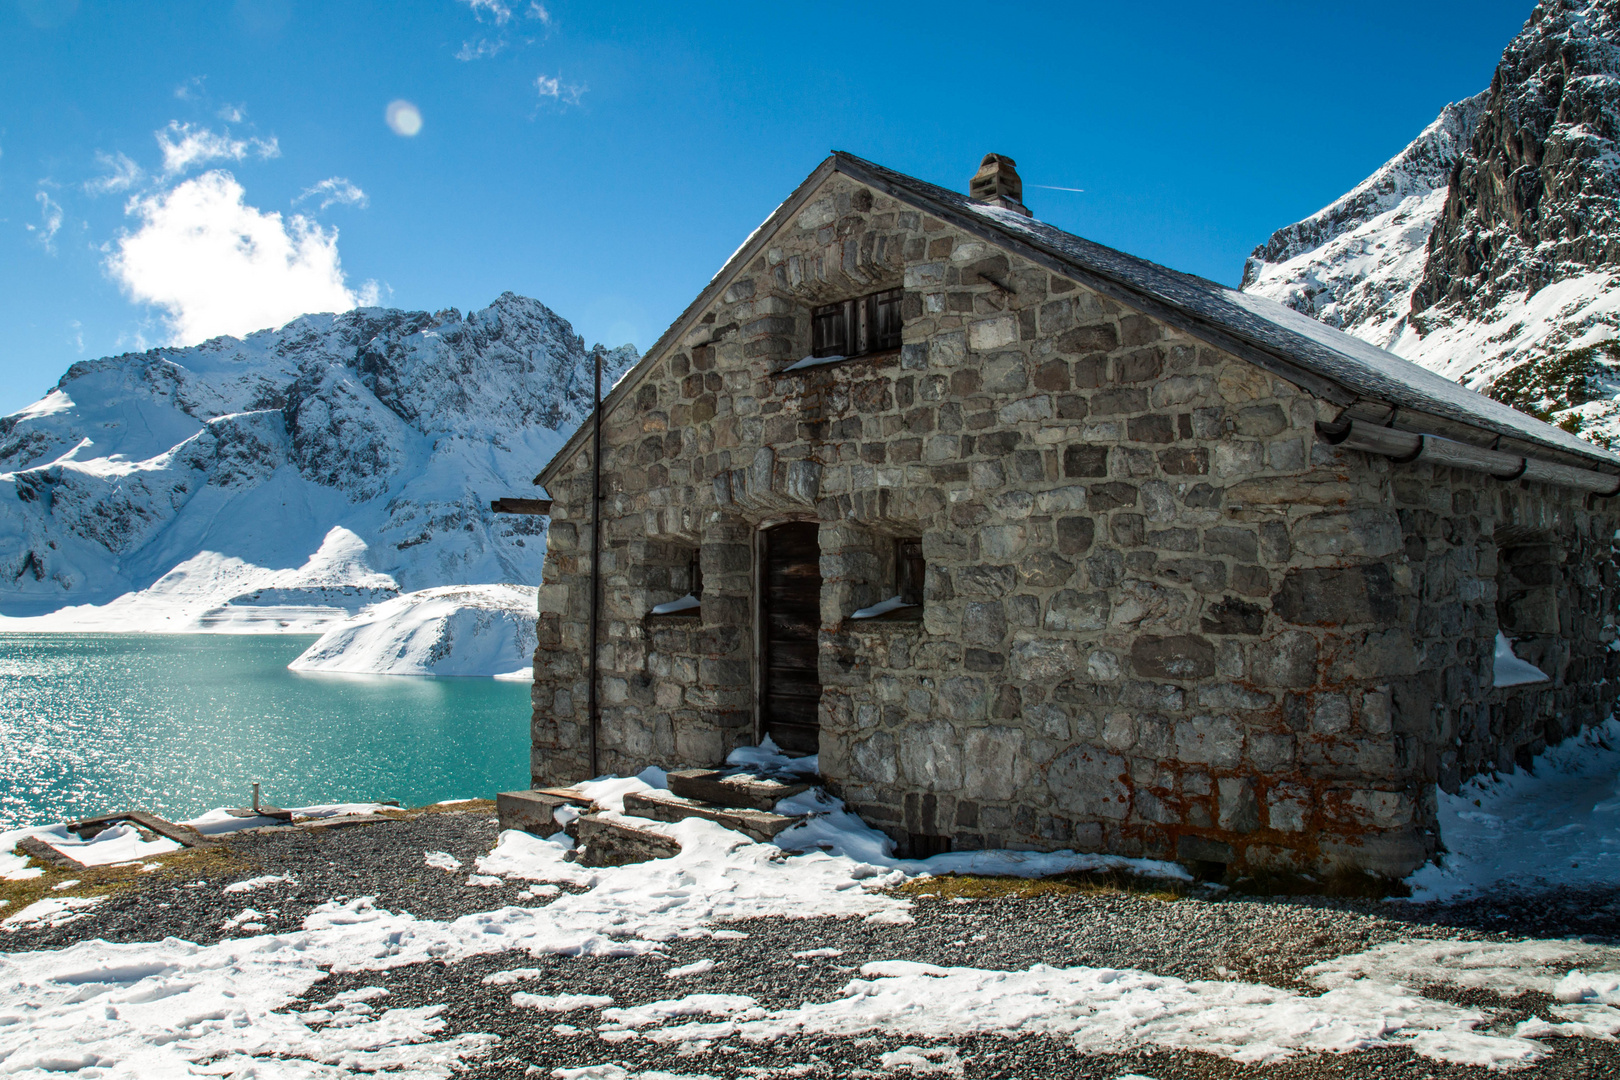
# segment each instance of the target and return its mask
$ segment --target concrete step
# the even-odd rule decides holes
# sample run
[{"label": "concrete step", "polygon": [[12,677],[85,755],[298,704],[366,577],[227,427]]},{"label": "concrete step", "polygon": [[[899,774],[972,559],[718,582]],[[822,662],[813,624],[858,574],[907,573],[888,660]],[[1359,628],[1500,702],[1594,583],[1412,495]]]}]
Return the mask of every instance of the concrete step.
[{"label": "concrete step", "polygon": [[714,769],[686,769],[668,772],[668,788],[675,794],[684,798],[720,806],[743,807],[761,811],[773,811],[777,802],[809,789],[810,784],[785,782],[747,773],[728,773]]},{"label": "concrete step", "polygon": [[764,810],[743,807],[719,806],[703,801],[645,792],[633,792],[624,795],[624,810],[626,814],[660,821],[673,822],[691,818],[701,818],[742,833],[757,841],[767,842],[786,829],[804,820],[802,816],[787,816]]},{"label": "concrete step", "polygon": [[673,857],[681,850],[679,843],[671,838],[595,814],[586,814],[573,823],[573,834],[583,846],[575,861],[584,867],[611,867]]},{"label": "concrete step", "polygon": [[559,789],[540,789],[498,793],[496,801],[499,826],[502,830],[517,829],[545,837],[550,836],[564,828],[556,820],[555,813],[559,808],[571,806],[582,810],[590,808],[590,801],[575,793],[567,793]]}]

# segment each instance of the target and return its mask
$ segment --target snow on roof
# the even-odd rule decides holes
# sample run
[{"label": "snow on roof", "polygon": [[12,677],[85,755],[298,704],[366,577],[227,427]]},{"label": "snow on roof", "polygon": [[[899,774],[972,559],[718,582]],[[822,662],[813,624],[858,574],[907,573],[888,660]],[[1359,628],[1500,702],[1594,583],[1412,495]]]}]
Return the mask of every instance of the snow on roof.
[{"label": "snow on roof", "polygon": [[1135,293],[1175,308],[1297,365],[1362,397],[1484,428],[1613,465],[1620,465],[1620,457],[1409,361],[1266,298],[1242,292],[1206,279],[1176,271],[1078,237],[1045,223],[1002,208],[975,203],[966,196],[847,155],[837,153],[841,169],[858,179],[875,179],[892,192],[935,204],[957,219],[965,212],[1086,272],[1108,279]]}]

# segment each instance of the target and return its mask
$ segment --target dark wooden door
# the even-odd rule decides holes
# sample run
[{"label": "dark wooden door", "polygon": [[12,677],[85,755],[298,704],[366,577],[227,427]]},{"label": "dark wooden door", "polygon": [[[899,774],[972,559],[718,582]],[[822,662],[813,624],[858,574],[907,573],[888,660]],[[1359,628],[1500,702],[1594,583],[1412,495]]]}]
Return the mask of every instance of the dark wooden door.
[{"label": "dark wooden door", "polygon": [[818,669],[818,639],[821,585],[818,532],[816,523],[793,522],[764,531],[764,567],[762,595],[763,667],[762,705],[764,731],[784,750],[802,753],[818,752],[818,710],[821,690]]}]

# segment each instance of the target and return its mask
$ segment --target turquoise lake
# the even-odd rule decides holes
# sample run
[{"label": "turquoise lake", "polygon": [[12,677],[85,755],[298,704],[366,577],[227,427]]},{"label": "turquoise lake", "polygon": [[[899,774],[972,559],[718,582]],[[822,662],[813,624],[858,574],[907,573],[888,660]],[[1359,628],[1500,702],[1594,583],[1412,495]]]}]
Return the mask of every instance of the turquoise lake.
[{"label": "turquoise lake", "polygon": [[262,782],[264,801],[285,807],[327,802],[393,799],[409,806],[527,787],[529,683],[391,676],[366,677],[293,674],[284,667],[315,639],[311,636],[0,634],[0,829],[131,809],[149,809],[171,819],[190,817],[212,807],[246,805],[253,780]]}]

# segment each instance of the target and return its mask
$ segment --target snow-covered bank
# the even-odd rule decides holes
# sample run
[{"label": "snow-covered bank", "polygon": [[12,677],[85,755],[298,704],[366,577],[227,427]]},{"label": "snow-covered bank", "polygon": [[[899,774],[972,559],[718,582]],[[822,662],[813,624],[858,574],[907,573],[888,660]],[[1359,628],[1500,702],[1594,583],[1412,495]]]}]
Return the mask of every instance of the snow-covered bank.
[{"label": "snow-covered bank", "polygon": [[496,584],[432,588],[409,593],[364,610],[328,631],[288,666],[293,671],[327,673],[505,677],[530,666],[536,644],[536,587]]},{"label": "snow-covered bank", "polygon": [[1509,884],[1526,889],[1562,885],[1620,885],[1620,722],[1612,718],[1536,757],[1531,769],[1494,777],[1481,776],[1468,781],[1457,795],[1439,794],[1440,837],[1447,850],[1439,865],[1426,865],[1409,878],[1414,900],[1447,900]]},{"label": "snow-covered bank", "polygon": [[[40,825],[0,832],[0,880],[25,880],[43,875],[44,870],[28,866],[28,858],[16,852],[16,845],[25,838],[36,838],[85,866],[105,866],[145,859],[181,850],[182,844],[163,837],[145,841],[134,826],[123,823],[113,825],[92,836],[82,838],[68,831],[65,824]],[[224,808],[215,808],[195,818],[181,822],[205,836],[219,836],[242,830],[279,824],[275,819],[264,817],[236,817]],[[289,808],[296,819],[309,820],[355,814],[369,814],[396,809],[376,803],[330,803]]]}]

